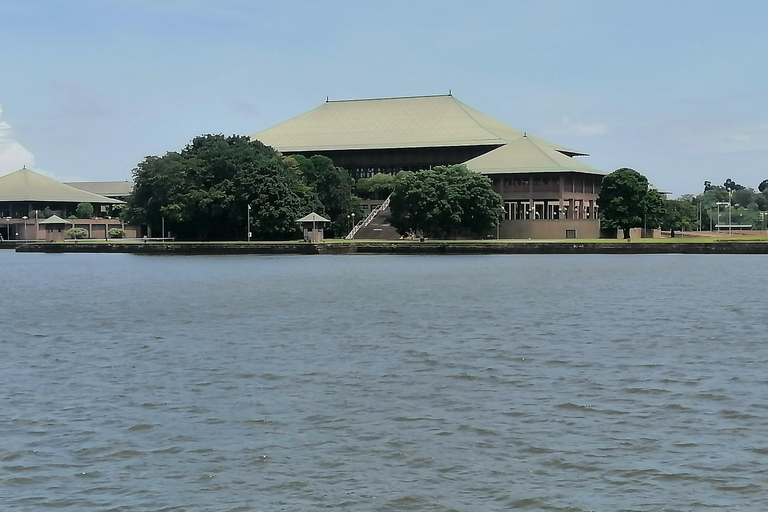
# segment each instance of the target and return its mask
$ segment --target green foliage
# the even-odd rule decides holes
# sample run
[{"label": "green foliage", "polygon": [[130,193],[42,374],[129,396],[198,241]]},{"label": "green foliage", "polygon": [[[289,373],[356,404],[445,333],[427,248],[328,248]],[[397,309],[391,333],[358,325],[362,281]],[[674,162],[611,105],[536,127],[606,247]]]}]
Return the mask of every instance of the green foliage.
[{"label": "green foliage", "polygon": [[649,187],[647,178],[633,169],[621,168],[606,176],[602,182],[600,195],[597,200],[605,227],[623,229],[625,239],[629,237],[629,229],[639,227],[657,227],[664,216],[664,200],[659,192]]},{"label": "green foliage", "polygon": [[92,204],[87,202],[82,202],[77,205],[75,214],[77,218],[84,219],[92,218],[94,214],[94,209]]},{"label": "green foliage", "polygon": [[697,229],[698,225],[698,207],[689,200],[681,199],[676,200],[665,200],[665,213],[661,220],[661,229],[673,231],[673,230],[692,231]]},{"label": "green foliage", "polygon": [[[719,224],[724,225],[729,223],[729,213],[731,224],[749,224],[758,229],[763,229],[765,216],[761,217],[759,213],[768,211],[768,190],[758,191],[741,185],[728,178],[723,186],[712,186],[710,182],[709,187],[705,187],[705,192],[689,199],[698,209],[700,203],[702,210],[702,229],[708,229],[713,228]],[[764,187],[768,180],[766,180],[759,185]],[[718,202],[727,204],[716,205]]]},{"label": "green foliage", "polygon": [[328,217],[331,221],[325,232],[328,237],[341,237],[347,234],[348,230],[347,217],[353,213],[360,218],[362,212],[359,200],[353,193],[355,185],[353,179],[345,169],[335,166],[332,160],[324,156],[317,155],[307,158],[301,155],[294,155],[288,158],[294,162],[298,168],[298,172],[311,191],[316,202],[315,211]]},{"label": "green foliage", "polygon": [[482,235],[498,224],[502,212],[499,196],[492,190],[490,180],[486,177],[471,171],[461,164],[417,172],[402,172],[397,175],[390,207],[392,214],[389,221],[401,234],[420,233],[430,237],[443,238],[458,235]]},{"label": "green foliage", "polygon": [[369,199],[384,199],[391,194],[394,189],[396,177],[392,174],[380,173],[372,176],[373,177],[359,179],[356,186],[356,190],[359,196]]},{"label": "green foliage", "polygon": [[88,238],[89,234],[88,230],[84,228],[72,228],[67,231],[67,236],[72,239],[83,239]]},{"label": "green foliage", "polygon": [[295,220],[308,213],[314,205],[311,190],[302,182],[297,173],[274,149],[244,136],[203,135],[195,138],[180,152],[170,152],[161,157],[147,156],[133,171],[135,186],[121,217],[136,223],[145,223],[159,233],[163,217],[168,230],[172,230],[180,239],[223,240],[243,239],[246,235],[247,206],[251,205],[251,230],[256,239],[285,239],[299,237],[299,227]]},{"label": "green foliage", "polygon": [[753,189],[747,188],[742,187],[741,189],[736,189],[732,194],[732,201],[734,205],[740,206],[746,208],[751,204],[755,202],[755,193]]},{"label": "green foliage", "polygon": [[124,238],[126,234],[124,230],[120,228],[110,228],[108,232],[110,238]]}]

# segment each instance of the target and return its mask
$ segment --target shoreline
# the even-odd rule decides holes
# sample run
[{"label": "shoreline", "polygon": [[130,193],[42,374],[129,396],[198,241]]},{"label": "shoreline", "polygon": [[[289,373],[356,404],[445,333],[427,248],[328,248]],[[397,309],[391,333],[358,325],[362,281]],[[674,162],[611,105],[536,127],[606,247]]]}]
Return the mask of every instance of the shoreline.
[{"label": "shoreline", "polygon": [[154,255],[216,255],[239,254],[283,255],[348,254],[579,254],[768,254],[768,241],[700,241],[691,242],[588,242],[500,241],[457,242],[432,241],[420,242],[338,242],[322,243],[288,242],[157,242],[143,243],[109,242],[91,243],[4,243],[0,248],[13,249],[21,253],[120,253]]}]

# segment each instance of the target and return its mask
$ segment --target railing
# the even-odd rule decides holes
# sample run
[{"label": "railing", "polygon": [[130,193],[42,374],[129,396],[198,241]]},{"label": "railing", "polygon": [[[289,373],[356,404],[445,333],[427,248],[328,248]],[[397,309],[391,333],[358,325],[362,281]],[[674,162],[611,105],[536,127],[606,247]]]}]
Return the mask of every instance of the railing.
[{"label": "railing", "polygon": [[367,217],[356,224],[345,238],[348,240],[352,240],[360,230],[369,225],[376,216],[382,211],[388,208],[391,200],[392,194],[390,194],[385,200],[382,204],[377,206],[373,209],[371,211]]}]

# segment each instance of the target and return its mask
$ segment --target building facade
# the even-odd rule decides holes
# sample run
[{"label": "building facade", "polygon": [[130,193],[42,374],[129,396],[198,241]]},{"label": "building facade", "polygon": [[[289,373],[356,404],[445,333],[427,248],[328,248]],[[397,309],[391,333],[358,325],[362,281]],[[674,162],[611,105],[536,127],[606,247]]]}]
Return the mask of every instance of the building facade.
[{"label": "building facade", "polygon": [[[469,169],[489,177],[504,209],[504,216],[497,234],[502,238],[598,238],[600,230],[596,202],[604,172],[594,169],[577,158],[587,154],[527,134],[470,107],[450,95],[362,100],[328,101],[316,109],[251,136],[287,155],[300,154],[309,157],[317,154],[326,156],[352,173],[356,179],[369,177],[377,173],[395,174],[401,171],[417,171],[441,165],[465,164]],[[377,222],[378,230],[395,238],[394,230],[385,230],[386,222]],[[383,201],[367,201],[369,211]],[[380,209],[378,215],[387,215],[387,210]]]}]

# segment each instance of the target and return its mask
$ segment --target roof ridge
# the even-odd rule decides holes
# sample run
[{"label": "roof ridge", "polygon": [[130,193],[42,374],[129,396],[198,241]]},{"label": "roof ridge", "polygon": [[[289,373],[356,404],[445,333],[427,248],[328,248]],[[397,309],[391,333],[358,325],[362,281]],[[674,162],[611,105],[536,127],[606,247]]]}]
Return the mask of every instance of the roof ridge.
[{"label": "roof ridge", "polygon": [[[530,144],[532,144],[536,149],[539,152],[552,162],[558,165],[560,164],[546,151],[541,147],[535,141],[528,137],[526,132],[523,138],[528,140]],[[552,151],[558,151],[556,149],[546,148]],[[566,156],[561,154],[562,156]]]},{"label": "roof ridge", "polygon": [[[510,142],[509,140],[505,139],[500,136],[495,132],[491,130],[479,122],[472,113],[469,112],[463,103],[459,100],[454,98],[454,100],[458,105],[480,128],[494,136],[498,139],[502,141]],[[470,109],[471,107],[466,106]]]},{"label": "roof ridge", "polygon": [[445,97],[452,97],[452,94],[421,95],[406,96],[394,97],[370,98],[346,99],[334,100],[326,99],[326,103],[356,102],[369,101],[379,101],[388,100],[409,99],[424,98]]}]

